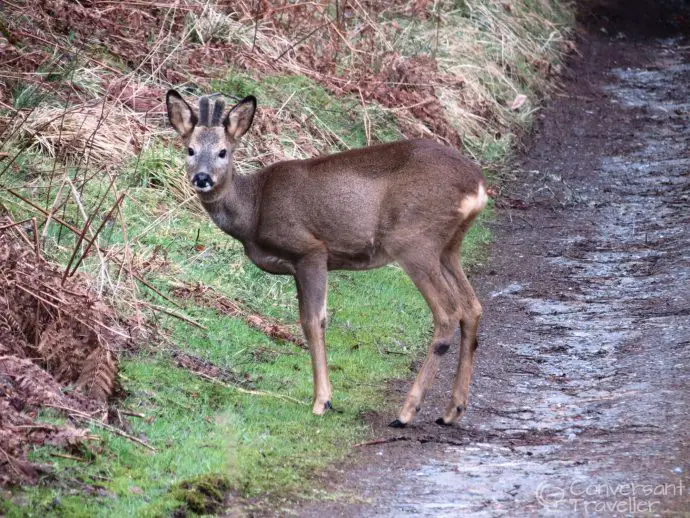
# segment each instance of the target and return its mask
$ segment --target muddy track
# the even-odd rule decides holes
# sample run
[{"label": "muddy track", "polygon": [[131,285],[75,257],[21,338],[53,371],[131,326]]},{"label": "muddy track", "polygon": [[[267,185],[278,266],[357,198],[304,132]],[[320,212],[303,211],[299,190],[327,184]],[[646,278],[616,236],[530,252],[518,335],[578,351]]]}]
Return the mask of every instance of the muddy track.
[{"label": "muddy track", "polygon": [[[373,417],[373,425],[384,442],[356,448],[346,466],[332,468],[323,477],[335,500],[308,503],[291,510],[301,516],[526,516],[690,515],[690,434],[688,425],[690,366],[690,40],[668,36],[667,26],[654,26],[652,14],[636,11],[631,22],[621,8],[617,16],[594,16],[581,31],[581,58],[574,58],[562,92],[541,115],[541,128],[524,157],[514,164],[515,181],[508,185],[504,203],[525,210],[503,209],[494,225],[495,239],[490,265],[472,279],[485,308],[468,411],[458,427],[441,428],[434,424],[447,401],[456,359],[449,356],[415,423],[402,431],[385,428],[390,415]],[[391,397],[402,402],[406,386],[393,387]]]}]

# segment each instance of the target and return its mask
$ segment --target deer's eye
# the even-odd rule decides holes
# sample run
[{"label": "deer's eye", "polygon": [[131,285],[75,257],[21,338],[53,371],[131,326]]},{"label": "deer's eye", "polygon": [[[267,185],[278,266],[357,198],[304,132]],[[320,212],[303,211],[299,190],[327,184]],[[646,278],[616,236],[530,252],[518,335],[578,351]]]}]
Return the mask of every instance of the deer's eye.
[{"label": "deer's eye", "polygon": [[226,149],[223,149],[219,152],[218,157],[222,159],[226,157],[227,153]]},{"label": "deer's eye", "polygon": [[188,156],[194,156],[195,152],[191,147],[189,149],[188,147],[187,153],[188,151]]}]

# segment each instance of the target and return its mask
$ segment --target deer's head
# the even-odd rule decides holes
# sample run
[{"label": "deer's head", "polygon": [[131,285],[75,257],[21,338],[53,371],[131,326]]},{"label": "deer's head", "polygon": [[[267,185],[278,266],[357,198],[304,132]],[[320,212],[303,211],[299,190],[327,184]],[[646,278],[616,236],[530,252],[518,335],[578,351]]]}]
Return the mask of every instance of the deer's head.
[{"label": "deer's head", "polygon": [[198,113],[192,109],[176,90],[169,90],[166,99],[168,117],[171,124],[180,136],[187,147],[186,169],[189,181],[198,193],[205,194],[222,190],[223,185],[230,180],[232,173],[232,161],[233,151],[239,140],[248,130],[252,123],[256,107],[256,100],[254,96],[248,96],[232,107],[223,118],[225,102],[219,97],[212,100],[208,97],[200,97]]}]

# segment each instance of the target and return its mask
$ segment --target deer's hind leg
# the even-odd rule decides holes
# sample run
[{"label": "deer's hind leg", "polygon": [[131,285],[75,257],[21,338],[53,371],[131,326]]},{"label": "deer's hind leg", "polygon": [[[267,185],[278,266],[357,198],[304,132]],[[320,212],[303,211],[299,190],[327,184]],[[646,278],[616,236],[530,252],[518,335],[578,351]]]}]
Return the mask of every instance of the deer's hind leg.
[{"label": "deer's hind leg", "polygon": [[461,335],[458,365],[453,388],[451,399],[443,416],[436,420],[437,424],[450,425],[457,421],[465,411],[467,407],[469,388],[471,379],[474,353],[478,345],[477,334],[482,311],[480,303],[461,266],[459,250],[464,232],[463,228],[458,236],[444,251],[441,256],[441,261],[446,277],[455,281],[459,303],[459,319]]},{"label": "deer's hind leg", "polygon": [[397,258],[400,265],[410,277],[425,299],[432,312],[434,329],[433,337],[429,347],[427,355],[407,396],[397,419],[389,425],[393,427],[403,427],[413,419],[419,410],[425,395],[431,384],[438,370],[441,358],[450,348],[455,331],[458,325],[458,305],[456,288],[453,283],[449,283],[439,259],[439,255],[432,253],[424,253],[424,250],[418,250],[413,254]]}]

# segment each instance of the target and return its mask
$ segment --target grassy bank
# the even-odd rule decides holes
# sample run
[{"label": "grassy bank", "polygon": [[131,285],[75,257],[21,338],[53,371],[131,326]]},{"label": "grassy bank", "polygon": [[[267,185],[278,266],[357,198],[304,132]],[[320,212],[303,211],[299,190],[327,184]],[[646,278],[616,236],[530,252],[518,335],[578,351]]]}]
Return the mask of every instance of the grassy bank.
[{"label": "grassy bank", "polygon": [[[278,159],[303,157],[407,137],[425,136],[461,146],[490,171],[507,156],[515,135],[528,128],[536,105],[554,79],[570,18],[566,6],[544,0],[524,0],[507,5],[489,0],[427,3],[368,12],[354,6],[343,12],[326,3],[317,10],[286,5],[283,11],[256,13],[240,2],[232,15],[214,4],[189,3],[189,10],[150,8],[147,51],[78,41],[81,27],[51,27],[49,41],[74,51],[72,60],[49,56],[32,71],[3,82],[0,205],[16,222],[35,217],[44,255],[63,265],[92,238],[102,249],[86,255],[78,270],[92,279],[94,290],[129,319],[135,335],[131,349],[119,351],[119,389],[111,401],[108,422],[126,436],[93,424],[89,429],[98,439],[68,451],[47,445],[33,448],[29,459],[52,468],[32,486],[5,488],[0,509],[8,516],[167,516],[176,510],[210,515],[246,499],[322,497],[309,478],[371,433],[362,417],[373,410],[393,414],[400,402],[386,400],[386,381],[411,378],[411,369],[430,337],[431,319],[422,297],[396,265],[369,272],[332,272],[329,277],[328,357],[336,411],[319,418],[310,415],[311,371],[307,351],[292,341],[277,338],[250,319],[273,323],[298,336],[296,292],[291,278],[263,274],[245,258],[240,245],[218,231],[201,211],[182,174],[183,157],[165,123],[159,96],[168,87],[182,83],[188,96],[215,90],[239,97],[251,93],[259,98],[260,112],[237,157],[240,171],[246,173]],[[471,267],[482,259],[491,236],[483,223],[491,215],[489,209],[472,230],[464,245],[464,262]],[[34,39],[13,42],[25,22],[3,10],[0,26],[10,46],[46,52]],[[303,39],[322,19],[335,20],[327,35],[310,42],[314,56],[305,59]],[[208,59],[226,56],[211,76],[194,67],[203,50]],[[66,422],[65,412],[43,408],[38,419],[48,423]],[[76,234],[30,205],[27,200],[76,228]],[[208,300],[241,306],[247,319]],[[164,64],[175,61],[178,75],[163,73]],[[210,294],[206,299],[182,295],[195,290]],[[172,26],[180,29],[175,39],[167,32]],[[360,81],[347,83],[348,74]]]}]

